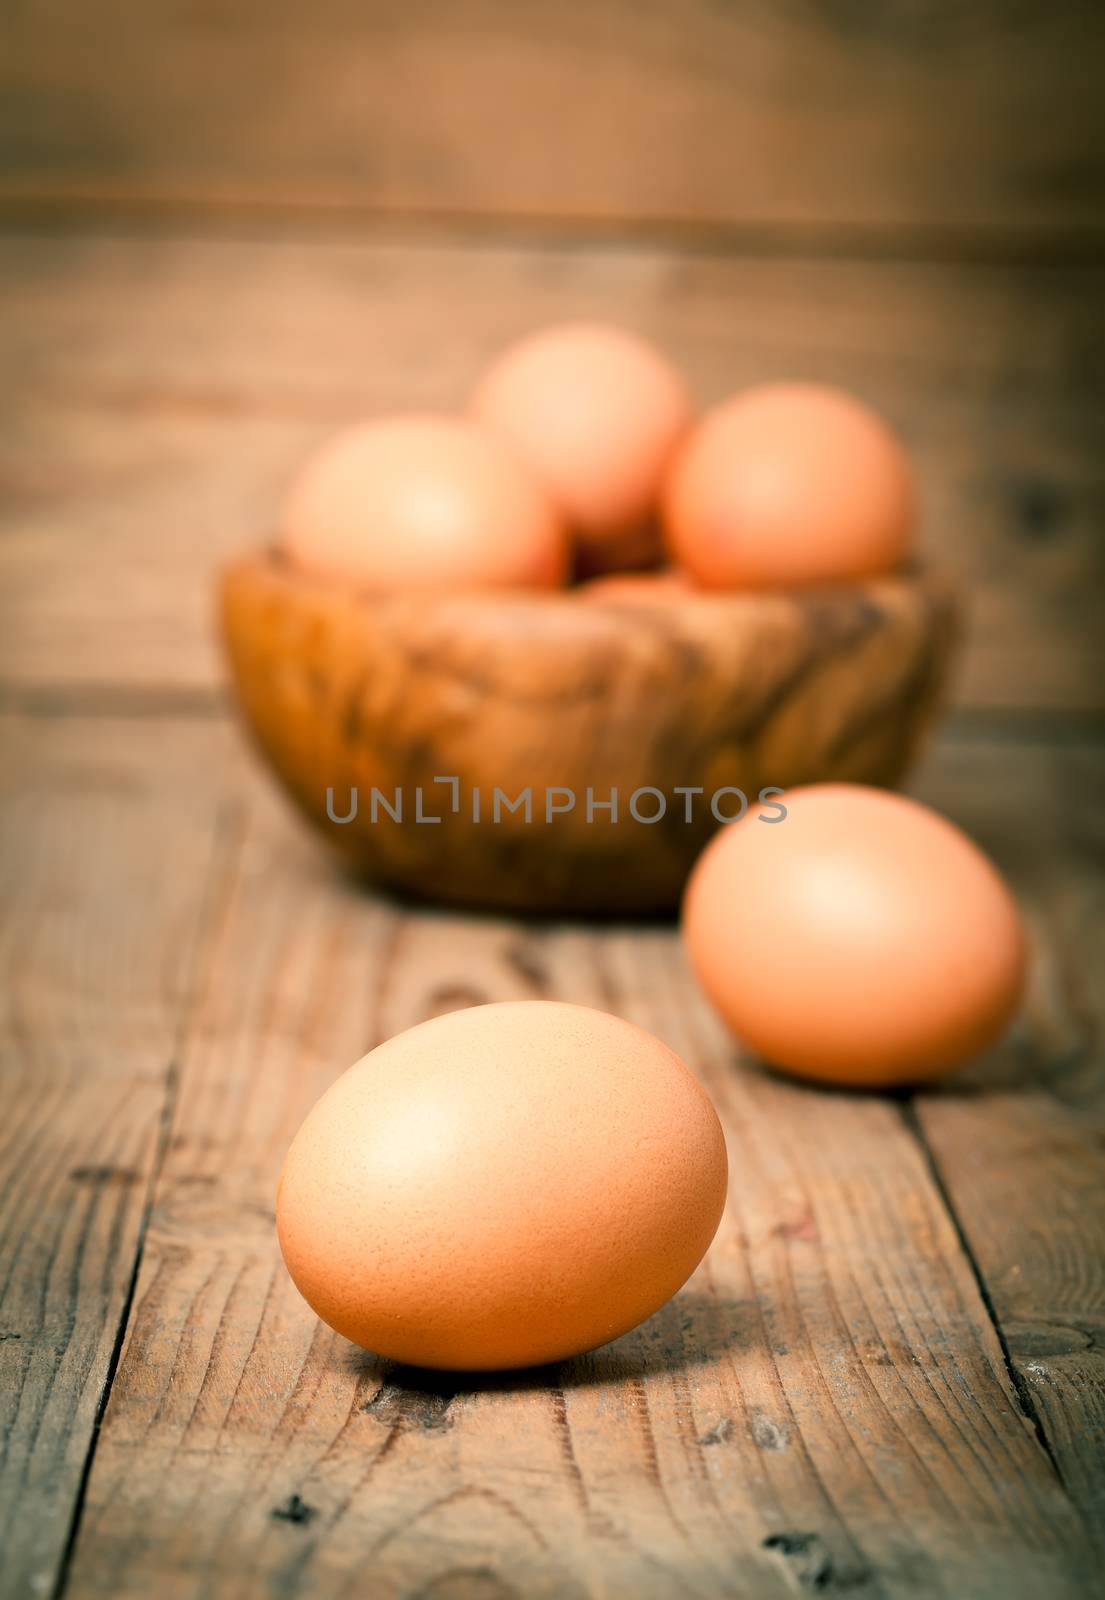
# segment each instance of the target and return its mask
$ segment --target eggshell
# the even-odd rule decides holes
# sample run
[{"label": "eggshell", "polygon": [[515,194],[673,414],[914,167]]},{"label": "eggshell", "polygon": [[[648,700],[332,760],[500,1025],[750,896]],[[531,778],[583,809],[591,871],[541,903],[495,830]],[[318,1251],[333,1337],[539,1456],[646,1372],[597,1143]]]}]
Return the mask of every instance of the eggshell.
[{"label": "eggshell", "polygon": [[306,463],[289,493],[283,520],[283,548],[304,570],[372,588],[466,586],[549,587],[564,582],[568,558],[566,533],[560,515],[533,475],[497,436],[466,419],[416,415],[369,422],[342,432]]},{"label": "eggshell", "polygon": [[665,535],[672,556],[705,588],[761,588],[860,578],[892,569],[910,554],[917,517],[913,473],[902,446],[880,417],[841,391],[811,385],[779,384],[749,390],[710,412],[689,438],[675,462],[665,493]]},{"label": "eggshell", "polygon": [[605,1013],[559,1002],[517,1002],[486,1005],[437,1017],[387,1041],[347,1071],[313,1108],[292,1144],[280,1180],[276,1215],[284,1258],[298,1288],[322,1319],[352,1341],[400,1361],[443,1368],[488,1369],[550,1362],[599,1345],[630,1329],[664,1303],[690,1275],[711,1241],[724,1206],[727,1172],[723,1134],[708,1096],[675,1054],[645,1031]]},{"label": "eggshell", "polygon": [[689,394],[679,374],[651,344],[623,330],[599,324],[579,323],[545,328],[507,349],[486,373],[472,397],[473,413],[508,439],[526,459],[564,511],[579,540],[583,570],[596,571],[649,564],[659,551],[660,537],[655,518],[663,475],[692,417]]},{"label": "eggshell", "polygon": [[695,592],[695,588],[685,573],[673,568],[652,572],[618,572],[595,578],[579,586],[578,597],[589,602],[624,604],[660,604],[687,597]]},{"label": "eggshell", "polygon": [[715,836],[694,868],[685,897],[683,926],[687,954],[706,993],[736,1034],[765,1060],[802,1076],[852,1085],[883,1086],[933,1078],[973,1057],[1000,1034],[1020,1001],[1025,967],[1025,940],[1016,904],[992,864],[953,824],[911,799],[861,786],[834,784],[792,789],[783,794],[784,819],[763,823],[753,811]]}]

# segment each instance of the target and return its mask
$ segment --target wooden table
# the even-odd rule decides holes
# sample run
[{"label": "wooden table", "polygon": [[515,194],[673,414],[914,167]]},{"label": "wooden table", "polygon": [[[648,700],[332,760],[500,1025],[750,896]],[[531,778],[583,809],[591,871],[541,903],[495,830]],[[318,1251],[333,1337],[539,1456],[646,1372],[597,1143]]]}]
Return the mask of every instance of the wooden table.
[{"label": "wooden table", "polygon": [[[808,1589],[884,1595],[1088,1596],[1105,1532],[1105,1080],[1100,796],[1105,757],[1093,715],[1092,634],[1050,614],[1047,575],[1061,555],[980,511],[973,544],[980,618],[956,711],[917,778],[916,790],[974,833],[1013,879],[1031,924],[1036,956],[1027,1010],[1003,1047],[942,1087],[903,1098],[824,1093],[783,1083],[739,1055],[692,988],[672,929],[542,925],[404,909],[345,882],[277,802],[227,716],[208,632],[211,563],[266,525],[287,466],[316,433],[361,404],[447,397],[503,325],[558,312],[575,293],[650,308],[673,340],[687,279],[699,275],[696,318],[720,334],[726,304],[746,303],[728,341],[738,378],[742,330],[776,304],[780,340],[809,266],[683,262],[669,293],[656,291],[657,263],[619,254],[468,249],[436,241],[111,237],[76,228],[6,238],[7,348],[20,397],[9,476],[4,629],[5,1292],[3,1297],[5,1592],[70,1595],[780,1595]],[[273,1180],[294,1127],[333,1075],[380,1039],[439,1010],[489,999],[538,995],[603,1005],[653,1028],[701,1072],[727,1123],[733,1173],[730,1209],[707,1262],[687,1289],[636,1334],[553,1371],[487,1382],[432,1378],[372,1360],[320,1326],[286,1279],[273,1238]],[[938,377],[962,423],[967,405],[952,360],[991,383],[977,347],[954,353],[998,273],[964,285],[939,267],[883,271],[822,267],[823,369],[878,389],[910,425],[938,500],[967,478],[1006,482],[1005,425],[981,413],[977,451],[934,405]],[[1045,458],[1078,412],[1054,373],[1022,403]],[[432,369],[412,358],[449,285],[472,309]],[[950,326],[936,349],[922,308],[941,294]],[[1041,297],[1037,314],[1076,324],[1084,305]],[[912,358],[881,347],[888,322]],[[1085,563],[1073,533],[1061,559]]]},{"label": "wooden table", "polygon": [[[119,3],[110,17],[68,3],[15,41],[27,96],[7,99],[0,128],[36,108],[0,169],[3,540],[0,544],[3,1116],[0,1120],[0,1537],[4,1596],[247,1600],[763,1597],[803,1594],[1051,1600],[1098,1595],[1105,1570],[1105,972],[1101,604],[1105,439],[1098,387],[1105,297],[1084,133],[1100,95],[1091,57],[1058,23],[917,26],[891,9],[875,30],[855,8],[694,7],[697,31],[626,4],[503,11],[497,54],[484,49],[480,5],[455,6],[440,28],[393,16],[369,59],[338,2],[267,8],[264,28],[215,27],[216,10]],[[928,548],[964,575],[974,612],[953,710],[912,785],[990,850],[1020,895],[1034,941],[1030,997],[1006,1042],[943,1086],[900,1097],[818,1092],[772,1077],[734,1047],[691,985],[673,928],[534,923],[411,910],[352,886],[327,862],[255,768],[228,713],[210,632],[211,574],[221,559],[271,530],[288,471],[329,428],[366,409],[457,404],[484,356],[533,322],[582,313],[616,318],[658,338],[687,368],[704,403],[757,378],[795,374],[848,384],[895,419],[920,464]],[[654,1029],[701,1074],[723,1115],[732,1156],[730,1207],[705,1265],[666,1309],[618,1343],[552,1370],[480,1381],[398,1370],[321,1327],[290,1285],[273,1239],[273,1182],[292,1132],[324,1086],[375,1042],[438,1011],[486,1000],[538,995],[602,1005]],[[574,102],[561,141],[548,128],[584,50],[598,99]],[[789,129],[807,159],[733,165],[733,152],[775,148]],[[798,58],[812,92],[768,104]],[[986,135],[968,113],[982,72],[988,87]],[[607,143],[596,107],[603,96],[625,138]],[[366,173],[349,130],[369,139],[377,164]],[[420,121],[405,120],[413,81],[425,91]],[[305,117],[308,81],[333,85]]]}]

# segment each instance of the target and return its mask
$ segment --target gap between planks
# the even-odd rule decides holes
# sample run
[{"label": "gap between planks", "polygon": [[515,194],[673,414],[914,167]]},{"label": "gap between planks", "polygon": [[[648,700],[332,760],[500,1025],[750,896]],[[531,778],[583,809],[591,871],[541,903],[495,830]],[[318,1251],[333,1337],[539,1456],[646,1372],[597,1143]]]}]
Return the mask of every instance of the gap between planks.
[{"label": "gap between planks", "polygon": [[841,221],[837,224],[711,221],[659,216],[635,218],[568,213],[432,209],[318,200],[273,200],[99,190],[42,192],[0,184],[0,232],[87,232],[105,236],[150,235],[187,241],[215,237],[318,239],[323,245],[351,241],[458,247],[582,251],[663,252],[672,257],[745,257],[1039,268],[1094,268],[1105,264],[1105,228],[1098,226],[969,225],[898,221],[886,224]]},{"label": "gap between planks", "polygon": [[978,1259],[971,1244],[968,1232],[950,1193],[936,1155],[924,1132],[917,1110],[917,1095],[911,1093],[901,1096],[900,1111],[904,1125],[918,1146],[956,1235],[960,1248],[973,1275],[981,1301],[989,1318],[1001,1351],[1009,1381],[1025,1418],[1031,1426],[1040,1447],[1050,1462],[1059,1483],[1069,1495],[1069,1488],[1061,1464],[1048,1439],[1043,1420],[1027,1385],[1014,1360]]},{"label": "gap between planks", "polygon": [[[188,1007],[185,1001],[177,1023],[176,1036],[165,1073],[165,1091],[158,1124],[158,1134],[135,1239],[134,1254],[118,1324],[74,1500],[72,1517],[59,1560],[56,1580],[51,1590],[51,1600],[59,1600],[65,1590],[102,1424],[122,1354],[142,1264],[146,1235],[169,1143],[179,1084],[179,1056],[187,1034]],[[225,892],[234,851],[240,847],[244,824],[241,807],[226,801],[215,819],[210,863],[201,900],[189,966],[189,979],[199,979],[211,929],[225,909]],[[186,993],[193,993],[192,982],[186,981]]]}]

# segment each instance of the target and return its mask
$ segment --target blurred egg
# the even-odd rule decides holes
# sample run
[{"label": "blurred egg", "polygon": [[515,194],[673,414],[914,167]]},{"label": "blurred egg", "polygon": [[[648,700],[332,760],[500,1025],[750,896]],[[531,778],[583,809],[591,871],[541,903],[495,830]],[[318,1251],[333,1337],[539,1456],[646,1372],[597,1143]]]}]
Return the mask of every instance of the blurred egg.
[{"label": "blurred egg", "polygon": [[812,385],[778,384],[748,390],[708,413],[676,458],[665,493],[665,536],[674,559],[689,570],[703,587],[758,588],[860,578],[892,569],[910,555],[916,517],[913,472],[900,442],[878,416],[844,392]]},{"label": "blurred egg", "polygon": [[686,597],[695,592],[694,586],[686,574],[674,567],[654,572],[638,572],[614,573],[595,578],[579,586],[577,593],[581,599],[602,603],[627,604],[659,604]]},{"label": "blurred egg", "polygon": [[283,1257],[299,1290],[324,1321],[357,1344],[402,1362],[452,1369],[488,1369],[548,1363],[595,1347],[629,1330],[661,1306],[697,1267],[718,1226],[726,1194],[727,1167],[723,1134],[709,1097],[675,1054],[646,1031],[606,1013],[558,1002],[517,1002],[485,1005],[437,1017],[388,1040],[347,1071],[312,1109],[291,1145],[280,1181],[276,1215]]},{"label": "blurred egg", "polygon": [[564,582],[568,556],[566,534],[559,513],[531,473],[498,437],[470,421],[429,415],[371,421],[341,433],[307,462],[290,491],[283,520],[282,545],[290,559],[307,571],[371,588],[420,587],[551,587]]},{"label": "blurred egg", "polygon": [[739,1038],[763,1058],[800,1076],[849,1085],[886,1086],[933,1078],[973,1057],[998,1037],[1020,1001],[1025,966],[1025,942],[1017,907],[999,874],[978,848],[950,822],[909,798],[860,786],[828,783],[786,791],[783,819],[764,823],[753,811],[715,836],[695,866],[685,896],[683,926],[687,956],[708,997]]},{"label": "blurred egg", "polygon": [[691,418],[690,398],[682,378],[658,351],[638,336],[601,324],[580,323],[548,327],[508,348],[488,370],[471,399],[474,414],[509,440],[531,465],[570,521],[579,543],[581,569],[594,572],[648,564],[659,553],[660,537],[655,517],[663,476]]}]

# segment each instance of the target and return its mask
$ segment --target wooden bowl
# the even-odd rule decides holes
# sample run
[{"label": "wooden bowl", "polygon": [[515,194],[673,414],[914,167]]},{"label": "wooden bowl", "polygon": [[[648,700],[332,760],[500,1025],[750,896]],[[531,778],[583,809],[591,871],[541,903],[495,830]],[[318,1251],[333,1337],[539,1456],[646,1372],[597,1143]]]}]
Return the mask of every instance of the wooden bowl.
[{"label": "wooden bowl", "polygon": [[[673,908],[693,862],[722,816],[737,813],[740,789],[754,807],[761,789],[832,778],[890,785],[899,779],[938,702],[955,630],[956,606],[947,582],[923,572],[804,592],[674,596],[654,602],[587,601],[577,593],[367,594],[305,575],[268,550],[235,562],[221,577],[221,619],[233,680],[247,725],[285,787],[336,849],[388,886],[441,902],[539,912],[635,913]],[[659,821],[636,820],[629,807],[636,790],[660,790],[667,810]],[[634,805],[642,820],[661,809],[657,795],[637,794]],[[618,791],[619,818],[597,805]]]}]

